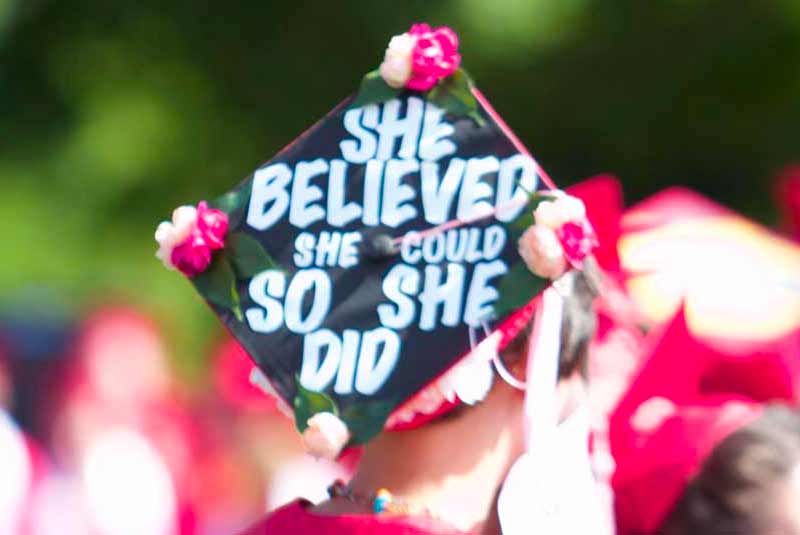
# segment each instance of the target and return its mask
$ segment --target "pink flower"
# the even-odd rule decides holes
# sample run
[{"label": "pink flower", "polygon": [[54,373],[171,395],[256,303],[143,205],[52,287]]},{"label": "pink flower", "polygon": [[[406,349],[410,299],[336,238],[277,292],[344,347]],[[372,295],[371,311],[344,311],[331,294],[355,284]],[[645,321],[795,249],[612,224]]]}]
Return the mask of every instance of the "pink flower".
[{"label": "pink flower", "polygon": [[428,91],[441,80],[453,74],[459,67],[461,58],[458,52],[458,39],[454,31],[447,27],[440,27],[433,30],[428,24],[414,24],[408,32],[393,37],[388,46],[382,63],[379,69],[381,76],[388,85],[394,88],[406,88],[418,91]]},{"label": "pink flower", "polygon": [[174,267],[189,277],[193,277],[205,271],[211,263],[211,249],[199,231],[194,230],[186,240],[172,250],[170,261]]},{"label": "pink flower", "polygon": [[302,435],[303,441],[309,453],[318,458],[335,459],[350,439],[350,434],[346,424],[334,414],[329,412],[319,412],[308,419],[307,426]]},{"label": "pink flower", "polygon": [[192,206],[182,206],[173,211],[172,221],[161,222],[156,231],[155,238],[159,245],[156,255],[168,269],[176,269],[190,277],[194,277],[207,269],[211,262],[212,251],[224,248],[224,240],[228,227],[228,216],[219,210],[208,208],[207,203],[203,200],[196,208]]},{"label": "pink flower", "polygon": [[206,201],[202,201],[198,204],[197,211],[197,227],[201,233],[207,245],[213,250],[217,250],[224,247],[224,237],[228,228],[228,215],[217,209],[208,209]]},{"label": "pink flower", "polygon": [[518,246],[519,253],[523,260],[531,271],[538,276],[553,280],[557,279],[566,271],[567,263],[562,245],[555,232],[547,226],[537,224],[528,228],[519,239]]},{"label": "pink flower", "polygon": [[440,27],[433,30],[428,24],[413,24],[408,33],[417,39],[411,55],[412,65],[411,77],[406,84],[407,88],[419,91],[428,91],[442,79],[451,75],[459,68],[461,58],[458,52],[458,38],[454,31],[448,27]]},{"label": "pink flower", "polygon": [[562,225],[556,232],[558,238],[564,251],[564,256],[571,266],[577,269],[583,269],[583,261],[598,245],[597,239],[593,229],[586,219],[576,222],[569,222]]},{"label": "pink flower", "polygon": [[[583,269],[583,261],[598,245],[595,233],[587,218],[584,203],[579,199],[557,190],[554,199],[540,202],[534,213],[534,226],[527,230],[520,242],[520,252],[529,267],[534,273],[554,280],[566,270],[567,264],[576,269]],[[556,258],[560,249],[561,262]]]}]

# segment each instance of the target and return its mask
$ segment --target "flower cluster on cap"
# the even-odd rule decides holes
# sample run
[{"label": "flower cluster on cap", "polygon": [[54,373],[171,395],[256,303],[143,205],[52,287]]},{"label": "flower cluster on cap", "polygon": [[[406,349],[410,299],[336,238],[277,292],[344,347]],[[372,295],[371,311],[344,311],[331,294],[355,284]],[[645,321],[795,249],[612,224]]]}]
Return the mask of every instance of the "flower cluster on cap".
[{"label": "flower cluster on cap", "polygon": [[556,280],[570,268],[583,270],[584,261],[598,245],[597,237],[586,216],[586,210],[582,200],[558,191],[553,199],[540,202],[533,213],[534,224],[523,233],[518,242],[519,254],[532,273],[547,279]]},{"label": "flower cluster on cap", "polygon": [[379,71],[386,84],[395,89],[405,88],[417,91],[427,91],[434,87],[439,81],[455,73],[460,66],[461,58],[458,52],[459,41],[456,34],[451,28],[444,26],[433,29],[427,24],[413,24],[408,32],[393,37],[390,41]]},{"label": "flower cluster on cap", "polygon": [[155,233],[155,238],[159,245],[156,255],[167,268],[177,270],[190,277],[194,277],[205,271],[211,263],[213,251],[223,249],[228,228],[228,216],[220,210],[209,208],[205,201],[201,201],[197,206],[182,206],[175,209],[172,215],[172,221],[165,221],[159,224]]}]

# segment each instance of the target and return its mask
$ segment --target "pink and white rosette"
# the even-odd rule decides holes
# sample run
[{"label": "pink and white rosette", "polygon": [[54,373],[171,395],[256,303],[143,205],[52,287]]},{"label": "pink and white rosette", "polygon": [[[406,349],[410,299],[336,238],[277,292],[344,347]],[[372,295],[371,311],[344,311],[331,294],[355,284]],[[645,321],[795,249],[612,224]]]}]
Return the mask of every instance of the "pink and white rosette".
[{"label": "pink and white rosette", "polygon": [[547,279],[556,280],[570,268],[583,269],[584,261],[598,245],[596,234],[587,218],[584,204],[580,199],[558,192],[554,199],[542,201],[534,211],[534,224],[525,231],[519,240],[518,246],[520,255],[528,267],[534,274]]},{"label": "pink and white rosette", "polygon": [[379,71],[386,84],[395,89],[405,88],[417,91],[428,91],[440,81],[456,72],[460,65],[461,58],[458,52],[459,41],[457,35],[451,28],[444,26],[433,29],[427,24],[413,24],[408,32],[393,37],[390,41],[385,54],[384,60],[380,66]]},{"label": "pink and white rosette", "polygon": [[156,255],[168,269],[177,270],[190,277],[194,277],[205,271],[211,263],[213,251],[223,249],[228,228],[228,216],[220,210],[209,208],[205,201],[201,201],[197,206],[180,206],[173,211],[172,220],[160,223],[155,233],[155,238],[159,245]]}]

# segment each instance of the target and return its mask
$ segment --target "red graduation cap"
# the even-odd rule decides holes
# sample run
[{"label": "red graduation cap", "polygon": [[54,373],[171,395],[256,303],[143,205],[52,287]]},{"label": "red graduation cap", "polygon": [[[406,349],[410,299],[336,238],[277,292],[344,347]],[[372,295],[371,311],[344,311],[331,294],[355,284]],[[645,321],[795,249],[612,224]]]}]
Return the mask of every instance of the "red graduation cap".
[{"label": "red graduation cap", "polygon": [[621,222],[624,206],[624,200],[622,187],[618,179],[614,175],[600,174],[592,177],[566,188],[565,192],[582,200],[586,206],[587,216],[597,234],[601,239],[599,245],[593,254],[599,266],[607,273],[614,275],[620,274],[621,268],[617,247],[621,232]]},{"label": "red graduation cap", "polygon": [[[763,400],[779,398],[787,398],[789,394],[780,383],[771,383],[776,391],[769,393],[771,378],[775,377],[775,369],[784,366],[780,360],[766,359],[743,362],[719,352],[690,334],[682,309],[658,338],[649,357],[611,417],[609,435],[617,468],[612,480],[617,524],[620,534],[655,534],[715,446],[732,433],[751,422],[761,414]],[[712,376],[715,380],[713,387],[708,383]],[[745,394],[757,395],[754,399]]]},{"label": "red graduation cap", "polygon": [[800,247],[772,231],[686,188],[672,187],[658,193],[629,209],[624,215],[619,250],[629,292],[651,324],[663,324],[671,318],[683,303],[686,308],[686,318],[692,332],[736,342],[759,343],[800,335]]},{"label": "red graduation cap", "polygon": [[776,195],[778,204],[782,217],[783,227],[794,240],[800,242],[800,164],[787,166],[777,177],[776,190]]},{"label": "red graduation cap", "polygon": [[664,398],[652,398],[640,408],[631,421],[632,443],[621,460],[617,460],[617,471],[612,481],[617,528],[620,535],[654,535],[677,503],[688,485],[716,446],[731,434],[756,419],[761,413],[761,405],[736,396],[715,396],[690,405],[674,405]]}]

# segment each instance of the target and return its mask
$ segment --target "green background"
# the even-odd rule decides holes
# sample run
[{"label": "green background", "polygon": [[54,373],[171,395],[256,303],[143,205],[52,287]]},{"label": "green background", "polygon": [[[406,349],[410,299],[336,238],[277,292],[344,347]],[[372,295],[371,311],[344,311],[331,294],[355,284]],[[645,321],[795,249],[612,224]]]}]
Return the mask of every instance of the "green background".
[{"label": "green background", "polygon": [[112,301],[138,304],[166,328],[182,371],[192,374],[202,370],[202,349],[219,331],[213,317],[181,277],[164,269],[154,257],[153,229],[178,205],[216,196],[236,183],[356,88],[363,74],[379,65],[387,40],[417,21],[451,25],[461,37],[463,62],[485,94],[560,186],[608,171],[622,178],[629,203],[671,184],[686,184],[764,223],[774,223],[772,176],[785,164],[800,157],[800,2],[796,0],[542,0],[217,2],[178,0],[0,0],[0,304],[7,311],[34,300],[39,313],[75,315],[91,305]]}]

